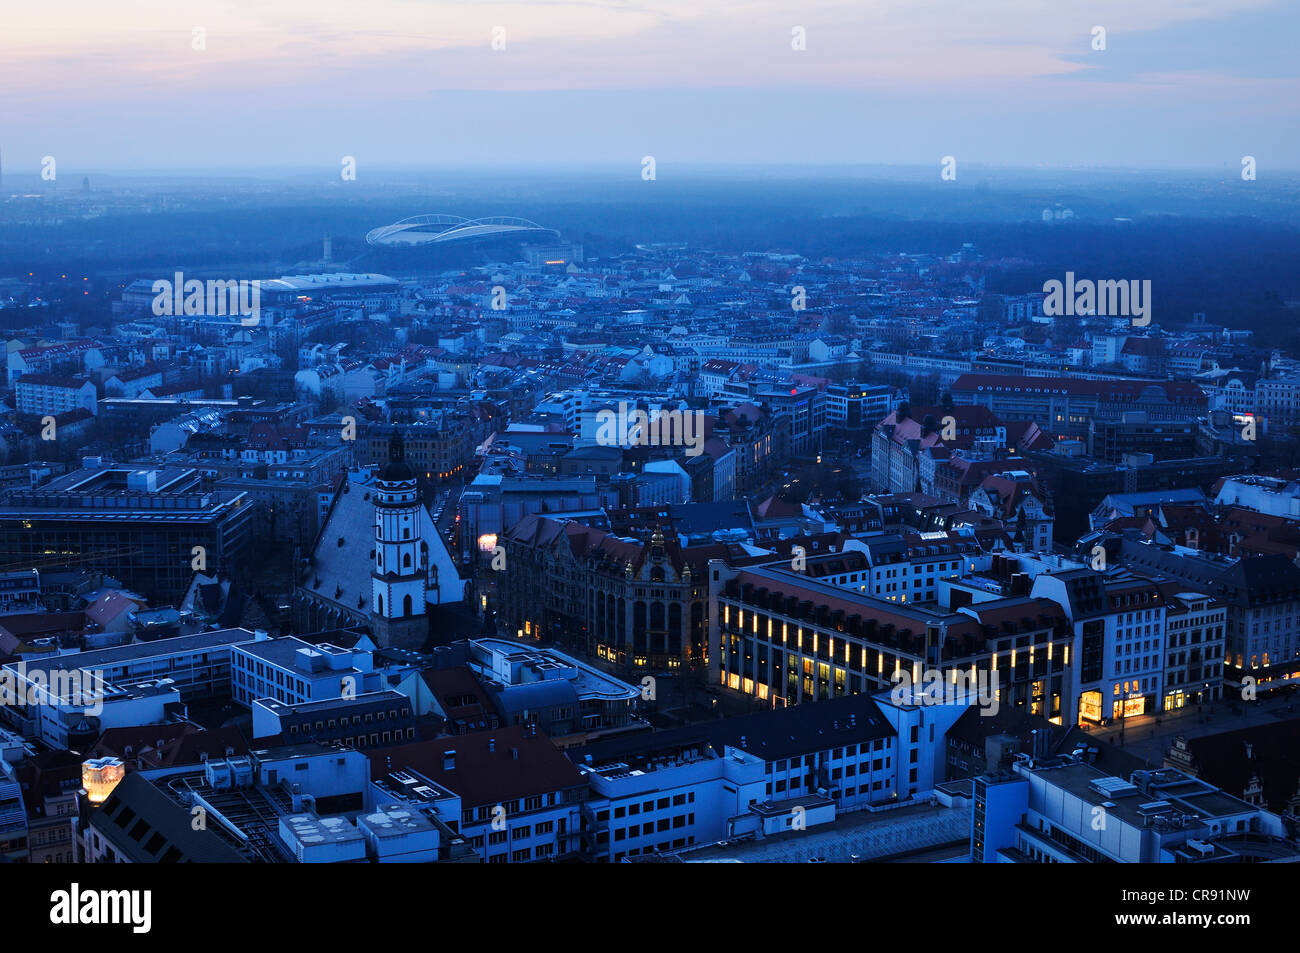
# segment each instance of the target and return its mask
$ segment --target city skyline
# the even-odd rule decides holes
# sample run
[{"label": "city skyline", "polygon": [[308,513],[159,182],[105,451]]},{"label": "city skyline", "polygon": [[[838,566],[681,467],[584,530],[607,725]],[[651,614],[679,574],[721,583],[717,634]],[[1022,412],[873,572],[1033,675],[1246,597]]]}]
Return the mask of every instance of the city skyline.
[{"label": "city skyline", "polygon": [[[0,31],[0,869],[20,868],[5,923],[185,938],[196,929],[293,941],[430,926],[438,943],[454,918],[520,923],[529,940],[590,929],[582,873],[609,886],[655,878],[704,911],[747,864],[800,864],[782,913],[821,912],[818,864],[894,864],[867,887],[878,906],[909,918],[999,896],[1008,937],[1139,927],[1240,930],[1285,918],[1285,873],[1300,849],[1300,67],[1295,0],[478,0],[212,0],[190,3],[54,0],[5,12]],[[633,904],[619,938],[679,923]],[[549,863],[579,877],[538,890]],[[484,896],[490,916],[458,906],[466,892]]]}]

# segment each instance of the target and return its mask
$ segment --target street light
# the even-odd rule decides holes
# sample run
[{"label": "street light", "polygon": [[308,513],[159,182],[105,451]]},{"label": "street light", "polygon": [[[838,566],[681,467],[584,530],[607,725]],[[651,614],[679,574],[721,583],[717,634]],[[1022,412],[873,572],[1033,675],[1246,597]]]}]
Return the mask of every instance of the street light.
[{"label": "street light", "polygon": [[1131,695],[1130,689],[1126,688],[1121,695],[1121,737],[1120,746],[1123,747],[1125,743],[1125,734],[1127,711],[1127,702]]}]

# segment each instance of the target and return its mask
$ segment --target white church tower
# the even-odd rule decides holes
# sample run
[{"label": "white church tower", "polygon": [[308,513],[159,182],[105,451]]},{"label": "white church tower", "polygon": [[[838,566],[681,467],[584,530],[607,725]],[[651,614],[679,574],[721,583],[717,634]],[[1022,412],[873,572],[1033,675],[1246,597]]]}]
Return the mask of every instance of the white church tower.
[{"label": "white church tower", "polygon": [[389,460],[377,477],[374,496],[375,540],[371,606],[375,641],[381,647],[420,649],[429,633],[427,598],[430,552],[425,536],[425,513],[419,498],[416,475],[404,459],[404,444],[399,432],[390,437]]}]

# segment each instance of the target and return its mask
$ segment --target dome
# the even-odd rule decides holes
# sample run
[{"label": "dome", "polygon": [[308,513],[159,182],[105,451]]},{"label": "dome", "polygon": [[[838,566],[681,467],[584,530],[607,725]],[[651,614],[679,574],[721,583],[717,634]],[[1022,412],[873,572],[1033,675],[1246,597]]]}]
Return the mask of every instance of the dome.
[{"label": "dome", "polygon": [[408,482],[416,480],[416,474],[404,460],[404,443],[399,430],[394,432],[389,441],[389,460],[379,473],[378,477],[381,481],[393,483],[400,482]]},{"label": "dome", "polygon": [[416,480],[415,472],[403,461],[391,461],[379,472],[379,480],[386,482],[407,482]]}]

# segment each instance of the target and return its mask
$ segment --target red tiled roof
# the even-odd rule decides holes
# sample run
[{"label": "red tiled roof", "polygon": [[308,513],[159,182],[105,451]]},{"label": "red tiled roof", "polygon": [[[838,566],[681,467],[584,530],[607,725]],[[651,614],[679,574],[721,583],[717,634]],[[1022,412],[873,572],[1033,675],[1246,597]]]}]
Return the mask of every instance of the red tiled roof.
[{"label": "red tiled roof", "polygon": [[[583,776],[562,752],[540,730],[533,733],[520,725],[375,750],[367,753],[376,777],[390,770],[412,769],[459,795],[464,809],[497,804],[585,785]],[[453,768],[446,767],[445,754],[455,752]]]}]

